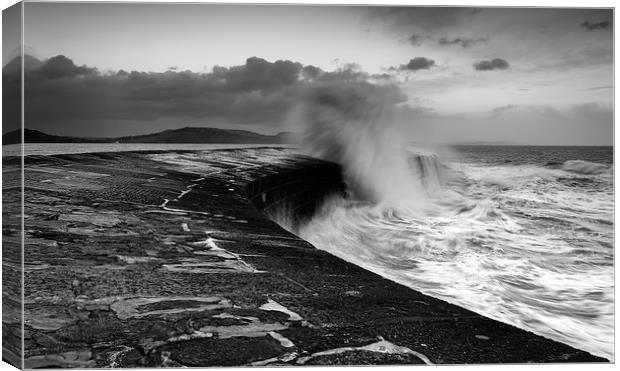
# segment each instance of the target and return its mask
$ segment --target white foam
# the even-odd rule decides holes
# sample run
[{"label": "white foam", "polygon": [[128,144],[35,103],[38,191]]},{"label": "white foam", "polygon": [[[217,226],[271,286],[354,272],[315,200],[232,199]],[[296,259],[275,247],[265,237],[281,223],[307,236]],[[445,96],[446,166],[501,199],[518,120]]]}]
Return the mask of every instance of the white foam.
[{"label": "white foam", "polygon": [[451,164],[451,183],[446,191],[430,198],[431,202],[417,209],[365,204],[337,197],[327,201],[310,223],[300,226],[299,235],[317,247],[402,284],[462,306],[479,313],[613,360],[613,304],[614,300],[613,257],[613,186],[603,186],[606,191],[592,191],[591,187],[568,187],[557,179],[574,176],[561,169],[550,169],[528,165],[497,166],[462,164]]}]

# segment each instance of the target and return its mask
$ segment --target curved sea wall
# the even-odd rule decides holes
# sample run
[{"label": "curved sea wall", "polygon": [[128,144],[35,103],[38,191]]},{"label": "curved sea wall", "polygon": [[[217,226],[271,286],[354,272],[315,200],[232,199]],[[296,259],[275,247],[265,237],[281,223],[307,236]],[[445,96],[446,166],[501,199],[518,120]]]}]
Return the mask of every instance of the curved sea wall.
[{"label": "curved sea wall", "polygon": [[345,192],[346,187],[343,179],[341,165],[324,161],[305,162],[303,166],[296,168],[288,168],[259,178],[247,184],[247,197],[257,209],[282,224],[285,228],[295,231],[299,225],[312,216],[325,198],[332,194]]},{"label": "curved sea wall", "polygon": [[[305,157],[298,157],[294,166],[277,166],[247,184],[247,197],[258,210],[264,213],[272,219],[291,231],[296,231],[298,226],[310,218],[327,197],[334,194],[345,194],[347,189],[342,166],[336,163]],[[437,156],[433,154],[411,154],[408,160],[408,165],[411,172],[421,179],[421,184],[428,188],[438,187],[443,181],[441,165]]]}]

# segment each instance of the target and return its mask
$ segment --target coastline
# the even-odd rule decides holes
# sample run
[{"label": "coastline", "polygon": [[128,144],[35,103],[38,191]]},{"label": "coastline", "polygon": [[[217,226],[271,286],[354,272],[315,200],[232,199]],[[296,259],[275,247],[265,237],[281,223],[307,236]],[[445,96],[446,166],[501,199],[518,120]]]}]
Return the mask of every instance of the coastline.
[{"label": "coastline", "polygon": [[[313,197],[339,188],[332,164],[272,148],[211,150],[212,158],[201,158],[199,167],[189,168],[153,160],[153,155],[166,156],[167,152],[97,153],[25,157],[26,202],[25,303],[26,367],[115,367],[349,364],[600,362],[604,359],[483,316],[404,287],[315,248],[266,218],[259,210],[288,197],[302,184]],[[17,220],[5,217],[3,245],[17,243]],[[3,169],[5,176],[19,166],[6,157]],[[14,185],[3,188],[3,198],[20,190]],[[14,317],[2,325],[9,330],[19,326]],[[15,215],[14,205],[6,203],[3,212]],[[322,173],[332,174],[324,179],[316,176]]]}]

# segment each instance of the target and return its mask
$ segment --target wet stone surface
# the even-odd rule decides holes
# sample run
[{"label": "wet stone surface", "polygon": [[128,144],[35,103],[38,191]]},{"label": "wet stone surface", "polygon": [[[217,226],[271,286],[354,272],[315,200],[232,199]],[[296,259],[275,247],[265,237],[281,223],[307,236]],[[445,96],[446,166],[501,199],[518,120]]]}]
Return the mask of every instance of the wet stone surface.
[{"label": "wet stone surface", "polygon": [[[266,148],[202,152],[95,154],[26,157],[24,304],[25,367],[29,368],[52,367],[111,367],[375,364],[604,361],[579,350],[500,323],[404,287],[316,249],[266,218],[255,206],[262,201],[267,209],[297,186],[293,179],[305,179],[308,194],[319,194],[335,165],[276,149]],[[18,186],[3,187],[3,247],[5,272],[19,272],[20,211]],[[19,329],[19,281],[5,281],[3,332],[5,351],[18,353]],[[4,161],[5,175],[16,171],[16,161]]]}]

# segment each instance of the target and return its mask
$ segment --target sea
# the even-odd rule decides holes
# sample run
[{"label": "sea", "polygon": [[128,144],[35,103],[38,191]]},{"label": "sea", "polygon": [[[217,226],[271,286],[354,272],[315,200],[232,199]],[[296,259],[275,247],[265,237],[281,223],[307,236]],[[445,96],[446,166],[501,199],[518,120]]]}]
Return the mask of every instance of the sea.
[{"label": "sea", "polygon": [[411,173],[421,181],[423,190],[412,191],[416,203],[407,203],[401,191],[399,202],[362,202],[354,197],[335,197],[327,201],[318,214],[298,231],[301,236],[319,248],[399,283],[494,319],[614,360],[614,208],[613,147],[505,146],[456,146],[429,154],[410,149]]},{"label": "sea", "polygon": [[[408,169],[395,177],[368,171],[364,180],[354,177],[354,181],[376,182],[388,179],[389,189],[378,187],[382,193],[392,193],[398,197],[368,200],[354,195],[333,197],[327,200],[314,217],[295,232],[318,248],[399,283],[489,317],[607,358],[614,361],[614,180],[613,147],[509,146],[472,145],[423,149],[411,144],[406,153]],[[259,147],[266,145],[198,144],[194,145],[130,144],[28,144],[23,148],[26,155],[144,150],[212,149]],[[3,146],[3,156],[18,155],[21,151],[21,145]]]}]

